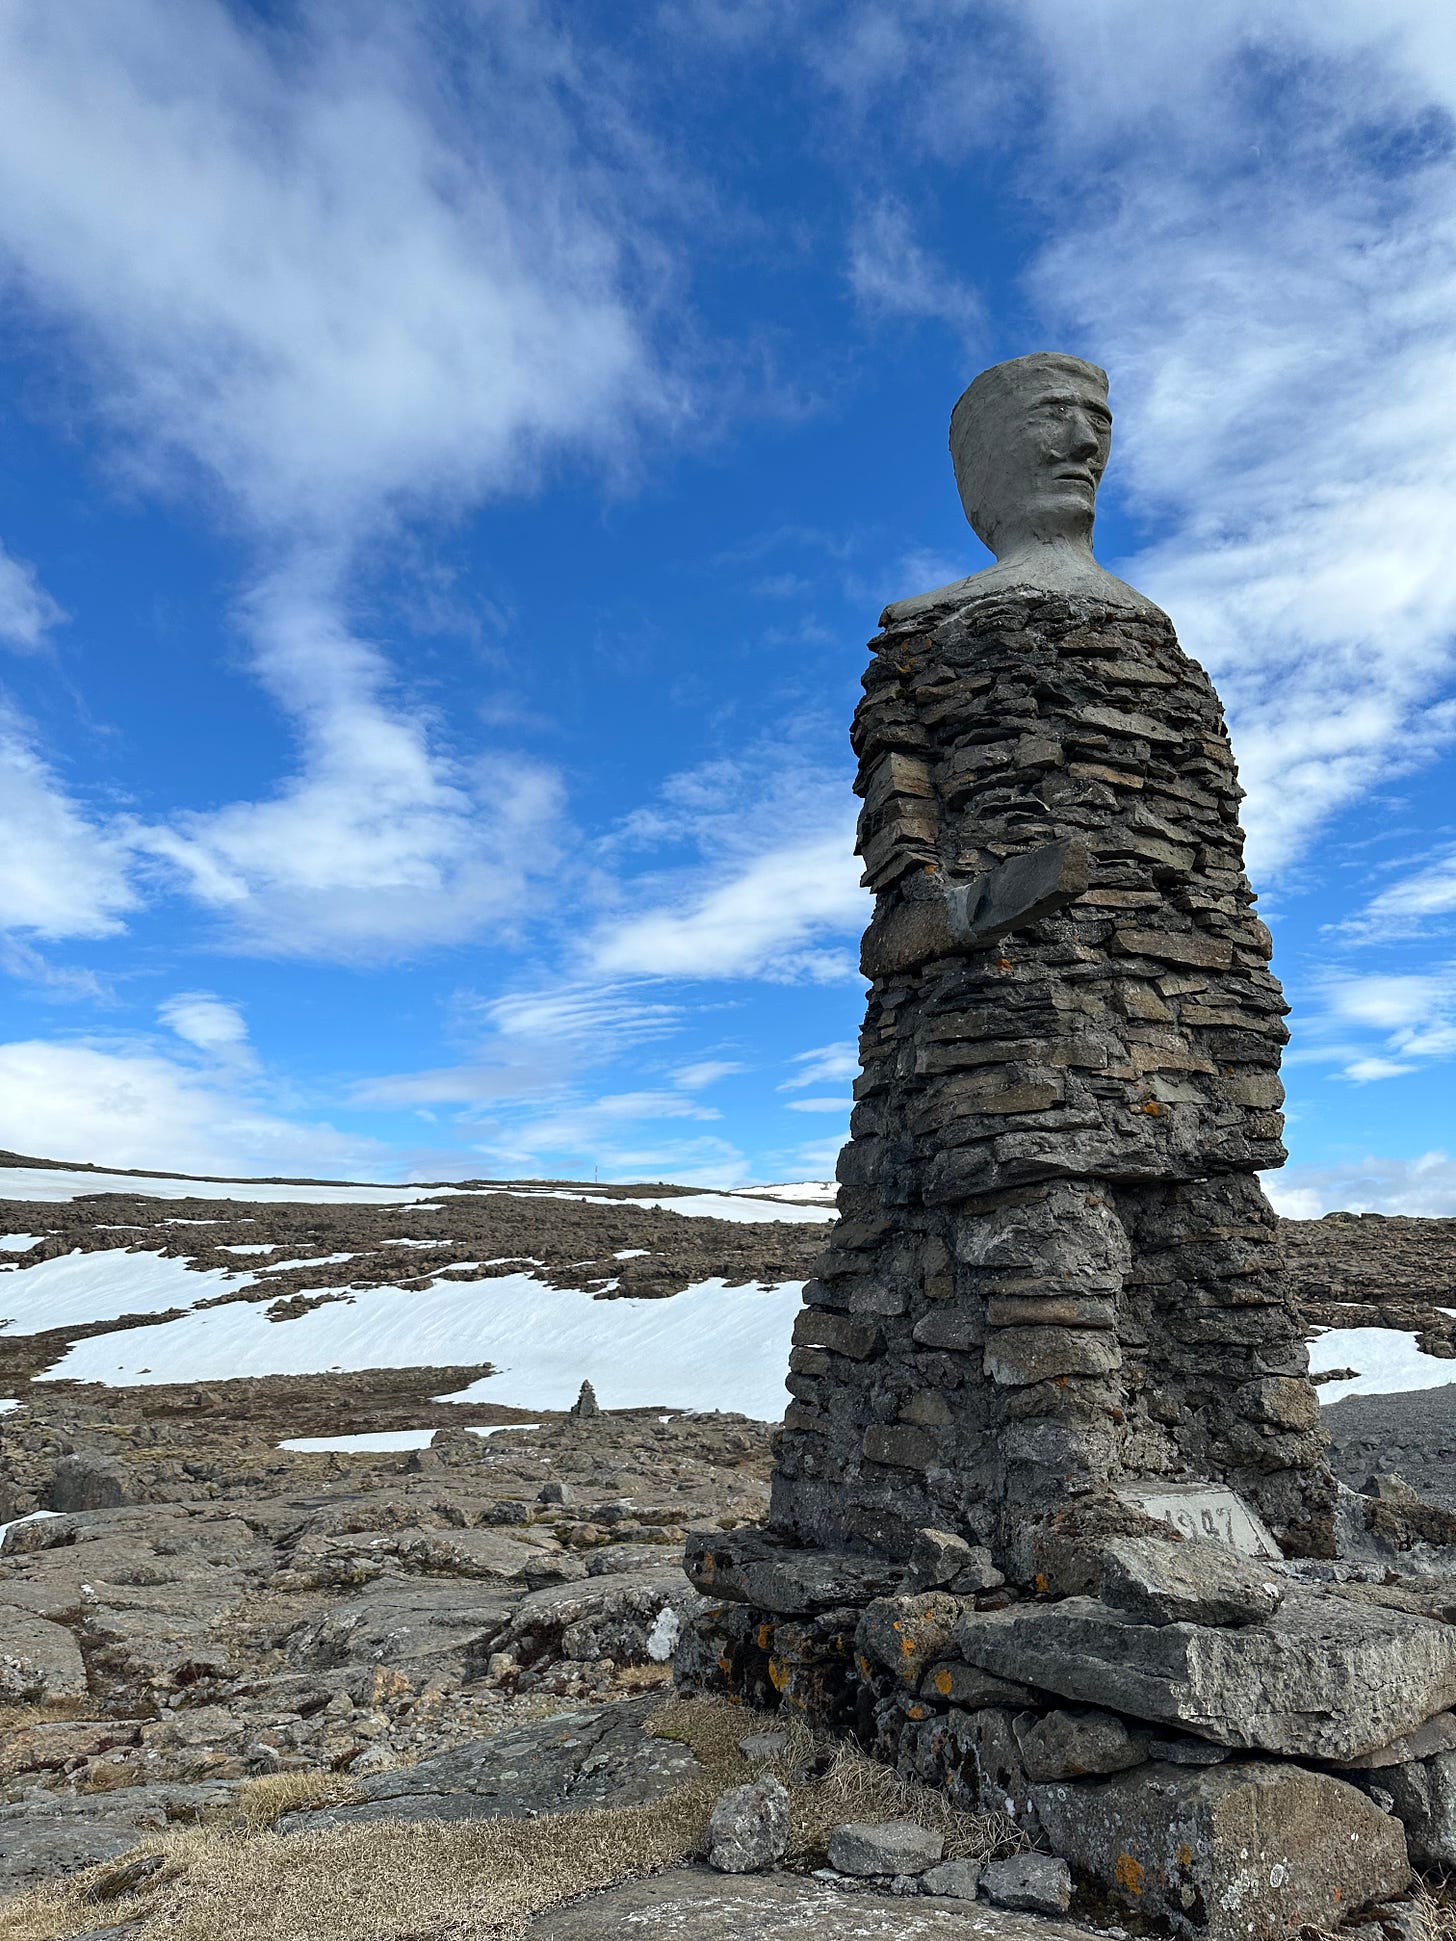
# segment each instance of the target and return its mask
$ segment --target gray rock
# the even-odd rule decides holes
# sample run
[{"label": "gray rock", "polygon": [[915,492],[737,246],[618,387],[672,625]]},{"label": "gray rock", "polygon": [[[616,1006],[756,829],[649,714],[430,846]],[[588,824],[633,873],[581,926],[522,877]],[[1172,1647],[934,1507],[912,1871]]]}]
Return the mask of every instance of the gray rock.
[{"label": "gray rock", "polygon": [[856,1877],[919,1875],[941,1860],[944,1847],[943,1837],[904,1820],[875,1823],[847,1823],[832,1830],[827,1853],[832,1867],[842,1873]]},{"label": "gray rock", "polygon": [[1238,1627],[1143,1626],[1092,1598],[1071,1598],[1049,1605],[1022,1604],[999,1612],[964,1612],[955,1630],[961,1656],[1001,1676],[1031,1678],[1050,1692],[1158,1723],[1181,1726],[1216,1743],[1344,1763],[1413,1729],[1456,1699],[1456,1632],[1434,1621],[1291,1587],[1275,1616],[1263,1623]]},{"label": "gray rock", "polygon": [[1447,1751],[1430,1758],[1379,1769],[1379,1786],[1390,1799],[1392,1811],[1404,1827],[1410,1852],[1418,1864],[1445,1867],[1456,1864],[1456,1752]]},{"label": "gray rock", "polygon": [[703,1869],[682,1868],[617,1887],[536,1917],[524,1941],[604,1941],[604,1937],[631,1935],[633,1941],[786,1941],[1091,1941],[1088,1929],[970,1903],[921,1897],[907,1901],[866,1893],[847,1893],[831,1882],[785,1875],[724,1877]]},{"label": "gray rock", "polygon": [[1113,1539],[1103,1551],[1099,1591],[1102,1601],[1142,1623],[1159,1625],[1183,1622],[1207,1625],[1238,1625],[1264,1621],[1273,1615],[1284,1595],[1285,1586],[1267,1567],[1248,1561],[1224,1544],[1206,1540],[1165,1541],[1147,1537]]},{"label": "gray rock", "polygon": [[968,1595],[998,1587],[1005,1582],[1004,1575],[995,1566],[989,1551],[983,1546],[974,1546],[952,1533],[934,1529],[923,1529],[917,1533],[910,1557],[911,1581],[915,1589],[953,1588],[956,1595]]},{"label": "gray rock", "polygon": [[921,1677],[919,1689],[920,1696],[975,1710],[997,1706],[1035,1706],[1046,1697],[1034,1688],[1014,1680],[1002,1678],[983,1669],[955,1659],[945,1659],[930,1666]]},{"label": "gray rock", "polygon": [[289,1637],[285,1649],[293,1665],[318,1672],[350,1664],[429,1666],[430,1671],[461,1682],[485,1662],[485,1644],[505,1628],[514,1606],[502,1587],[456,1579],[382,1577],[361,1593],[332,1605],[321,1618],[308,1620]]},{"label": "gray rock", "polygon": [[983,1869],[979,1863],[963,1859],[939,1862],[919,1876],[920,1891],[929,1894],[971,1900],[975,1900]]},{"label": "gray rock", "polygon": [[1432,1758],[1441,1752],[1456,1751],[1456,1714],[1441,1713],[1405,1735],[1348,1762],[1351,1769],[1378,1769]]},{"label": "gray rock", "polygon": [[1240,1759],[1203,1771],[1151,1765],[1106,1780],[1036,1787],[1033,1799],[1050,1846],[1140,1915],[1229,1941],[1246,1941],[1249,1934],[1286,1933],[1304,1924],[1328,1930],[1363,1907],[1403,1891],[1411,1875],[1401,1828],[1352,1785],[1294,1765]]},{"label": "gray rock", "polygon": [[125,1473],[117,1463],[93,1454],[78,1453],[60,1459],[56,1465],[50,1488],[46,1507],[61,1513],[110,1509],[128,1504],[129,1490]]},{"label": "gray rock", "polygon": [[886,1559],[798,1548],[759,1530],[745,1529],[728,1532],[694,1532],[688,1536],[684,1566],[693,1585],[707,1596],[753,1605],[779,1615],[812,1615],[862,1603],[899,1587],[905,1574],[903,1568]]},{"label": "gray rock", "polygon": [[1070,1905],[1072,1882],[1066,1860],[1039,1853],[1024,1853],[989,1863],[981,1875],[981,1886],[993,1905],[1040,1914],[1057,1915],[1066,1913]]},{"label": "gray rock", "polygon": [[711,1865],[720,1872],[739,1874],[768,1871],[786,1856],[789,1833],[789,1796],[781,1781],[767,1774],[754,1782],[725,1791],[714,1805],[708,1832],[708,1857]]},{"label": "gray rock", "polygon": [[866,1608],[855,1633],[857,1651],[893,1672],[901,1682],[915,1689],[928,1666],[946,1656],[962,1606],[958,1599],[944,1592],[927,1591],[873,1600]]},{"label": "gray rock", "polygon": [[1113,1773],[1141,1764],[1147,1757],[1144,1742],[1130,1734],[1124,1722],[1112,1714],[1095,1709],[1053,1711],[1017,1731],[1017,1738],[1027,1776],[1033,1783]]},{"label": "gray rock", "polygon": [[277,1824],[282,1833],[397,1819],[419,1821],[488,1819],[643,1804],[666,1796],[699,1770],[693,1753],[680,1742],[652,1737],[646,1729],[661,1700],[651,1696],[535,1721],[485,1740],[471,1742],[414,1765],[369,1775],[358,1783],[359,1801],[287,1814]]},{"label": "gray rock", "polygon": [[144,1837],[171,1823],[195,1822],[228,1805],[236,1794],[236,1785],[218,1780],[189,1784],[152,1784],[81,1796],[37,1791],[14,1803],[0,1803],[0,1885],[15,1889],[117,1858],[133,1849]]},{"label": "gray rock", "polygon": [[1230,1756],[1229,1749],[1198,1738],[1178,1735],[1173,1737],[1158,1736],[1149,1738],[1146,1742],[1147,1755],[1150,1759],[1176,1765],[1201,1767],[1220,1763]]},{"label": "gray rock", "polygon": [[0,1603],[0,1694],[12,1700],[34,1701],[85,1696],[87,1689],[85,1666],[72,1633],[61,1624]]},{"label": "gray rock", "polygon": [[677,1611],[680,1622],[698,1609],[703,1600],[691,1589],[679,1565],[667,1555],[647,1569],[584,1578],[579,1582],[547,1586],[526,1596],[518,1603],[502,1641],[526,1661],[544,1655],[591,1662],[608,1656],[619,1663],[645,1663],[649,1657],[649,1641],[665,1609]]}]

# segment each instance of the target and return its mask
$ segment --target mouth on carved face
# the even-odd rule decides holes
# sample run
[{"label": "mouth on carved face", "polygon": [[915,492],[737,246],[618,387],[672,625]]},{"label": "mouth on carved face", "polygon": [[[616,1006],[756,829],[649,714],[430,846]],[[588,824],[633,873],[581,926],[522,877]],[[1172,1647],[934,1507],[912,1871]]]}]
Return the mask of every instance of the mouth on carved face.
[{"label": "mouth on carved face", "polygon": [[1092,474],[1084,467],[1067,467],[1057,471],[1054,475],[1056,482],[1070,482],[1085,486],[1090,489],[1095,489],[1096,482]]}]

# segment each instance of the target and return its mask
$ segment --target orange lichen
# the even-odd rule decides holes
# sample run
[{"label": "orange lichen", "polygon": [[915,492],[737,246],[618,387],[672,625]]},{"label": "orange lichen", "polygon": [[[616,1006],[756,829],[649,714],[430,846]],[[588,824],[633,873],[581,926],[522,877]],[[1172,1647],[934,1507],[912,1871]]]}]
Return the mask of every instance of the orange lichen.
[{"label": "orange lichen", "polygon": [[1117,1885],[1125,1891],[1135,1895],[1140,1895],[1144,1889],[1145,1869],[1133,1856],[1125,1851],[1118,1855],[1114,1865],[1114,1878]]}]

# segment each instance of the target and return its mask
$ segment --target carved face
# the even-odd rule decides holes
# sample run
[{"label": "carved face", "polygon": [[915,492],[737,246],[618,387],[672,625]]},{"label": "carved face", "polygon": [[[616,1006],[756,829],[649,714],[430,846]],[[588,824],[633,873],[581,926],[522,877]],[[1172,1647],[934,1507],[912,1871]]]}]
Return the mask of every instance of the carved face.
[{"label": "carved face", "polygon": [[1050,359],[1030,358],[1002,368],[1005,377],[998,391],[985,399],[965,425],[956,467],[965,511],[976,533],[999,557],[1023,544],[1063,539],[1088,544],[1092,533],[1097,489],[1108,459],[1112,422],[1104,391],[1096,377]]},{"label": "carved face", "polygon": [[1090,529],[1097,491],[1109,455],[1112,420],[1106,404],[1089,386],[1068,383],[1047,386],[1040,396],[1026,400],[1023,409],[1006,428],[1002,441],[1000,476],[1009,500],[1003,511],[1014,518],[1061,521]]}]

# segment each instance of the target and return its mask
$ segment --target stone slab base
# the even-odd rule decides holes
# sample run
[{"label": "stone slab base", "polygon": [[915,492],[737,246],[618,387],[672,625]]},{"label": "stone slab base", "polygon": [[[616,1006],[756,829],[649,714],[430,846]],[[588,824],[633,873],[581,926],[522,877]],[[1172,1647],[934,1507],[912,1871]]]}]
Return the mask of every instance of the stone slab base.
[{"label": "stone slab base", "polygon": [[[815,1726],[853,1740],[906,1777],[937,1787],[964,1811],[1003,1811],[1045,1848],[1069,1860],[1089,1914],[1113,1908],[1206,1941],[1245,1941],[1310,1925],[1328,1929],[1406,1890],[1412,1874],[1401,1820],[1351,1777],[1212,1743],[1196,1734],[1096,1705],[1074,1705],[1035,1683],[1032,1659],[1012,1678],[963,1661],[953,1643],[970,1601],[926,1591],[796,1614],[733,1601],[712,1602],[696,1616],[677,1648],[678,1689],[719,1694],[762,1709],[790,1708]],[[815,1585],[845,1580],[826,1564],[808,1575]],[[1369,1773],[1393,1794],[1388,1767]]]}]

